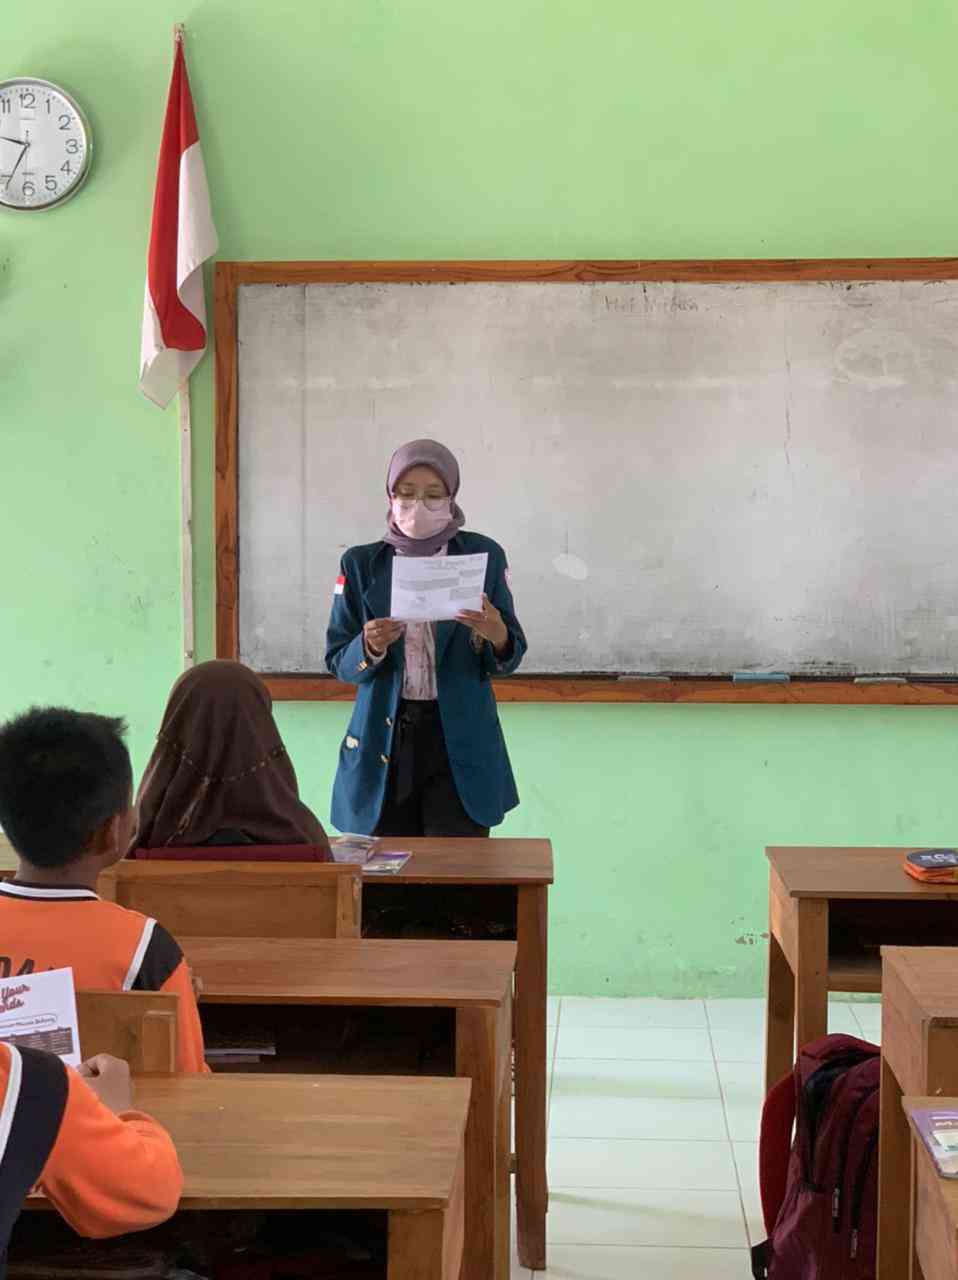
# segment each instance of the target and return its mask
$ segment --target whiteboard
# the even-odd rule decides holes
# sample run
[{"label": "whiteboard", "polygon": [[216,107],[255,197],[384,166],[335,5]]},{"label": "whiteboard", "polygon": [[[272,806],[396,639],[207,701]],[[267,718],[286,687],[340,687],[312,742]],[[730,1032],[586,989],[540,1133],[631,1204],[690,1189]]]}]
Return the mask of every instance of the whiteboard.
[{"label": "whiteboard", "polygon": [[958,674],[958,578],[954,537],[958,466],[958,282],[776,283],[500,283],[241,285],[238,302],[239,628],[241,658],[262,672],[323,672],[324,636],[341,554],[350,545],[376,541],[385,526],[385,467],[393,449],[408,439],[431,435],[449,445],[461,460],[466,527],[492,536],[507,548],[517,608],[530,642],[526,673],[723,673],[750,668],[802,674]]}]

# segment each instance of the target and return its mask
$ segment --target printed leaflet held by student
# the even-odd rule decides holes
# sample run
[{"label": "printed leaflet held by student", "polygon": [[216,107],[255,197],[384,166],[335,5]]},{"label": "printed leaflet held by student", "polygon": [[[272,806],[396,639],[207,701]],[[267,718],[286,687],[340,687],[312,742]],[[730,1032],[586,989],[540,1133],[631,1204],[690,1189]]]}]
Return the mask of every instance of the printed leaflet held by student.
[{"label": "printed leaflet held by student", "polygon": [[17,1046],[44,1050],[58,1055],[68,1066],[79,1067],[81,1058],[73,974],[71,967],[26,974],[0,980],[0,1040]]}]

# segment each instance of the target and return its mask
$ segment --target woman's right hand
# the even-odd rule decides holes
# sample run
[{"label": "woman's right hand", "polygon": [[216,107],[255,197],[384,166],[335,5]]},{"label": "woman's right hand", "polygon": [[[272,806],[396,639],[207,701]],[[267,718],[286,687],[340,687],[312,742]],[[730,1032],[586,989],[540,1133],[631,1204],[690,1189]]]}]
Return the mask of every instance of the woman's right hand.
[{"label": "woman's right hand", "polygon": [[364,646],[368,656],[375,658],[381,658],[392,644],[401,636],[404,629],[404,624],[390,618],[373,619],[366,623],[363,629]]}]

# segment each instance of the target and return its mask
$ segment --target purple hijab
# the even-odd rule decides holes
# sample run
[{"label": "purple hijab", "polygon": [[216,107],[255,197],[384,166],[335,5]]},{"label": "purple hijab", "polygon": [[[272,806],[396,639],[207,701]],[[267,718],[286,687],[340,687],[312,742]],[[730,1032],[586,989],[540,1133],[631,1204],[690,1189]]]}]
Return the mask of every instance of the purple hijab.
[{"label": "purple hijab", "polygon": [[393,520],[391,506],[387,515],[387,529],[383,540],[405,555],[432,556],[464,525],[465,517],[455,500],[460,486],[459,464],[449,449],[435,441],[424,439],[408,443],[397,450],[390,461],[387,477],[387,493],[391,501],[396,486],[406,472],[417,466],[428,466],[440,476],[453,500],[450,521],[439,533],[424,539],[410,538],[399,529]]}]

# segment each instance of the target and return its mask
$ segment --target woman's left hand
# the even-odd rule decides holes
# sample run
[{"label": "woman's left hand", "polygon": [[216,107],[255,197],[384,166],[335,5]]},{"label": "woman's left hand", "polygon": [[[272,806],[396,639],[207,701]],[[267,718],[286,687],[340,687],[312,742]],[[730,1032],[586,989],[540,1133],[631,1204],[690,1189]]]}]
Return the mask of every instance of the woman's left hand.
[{"label": "woman's left hand", "polygon": [[481,637],[492,644],[497,653],[501,653],[508,645],[509,637],[508,629],[499,611],[484,593],[482,611],[463,611],[457,614],[457,621],[472,628]]}]

